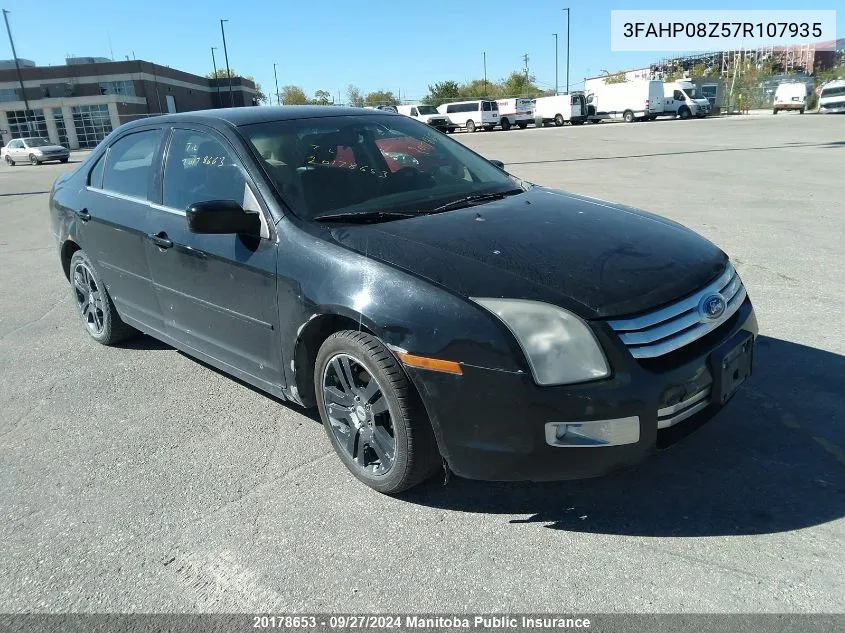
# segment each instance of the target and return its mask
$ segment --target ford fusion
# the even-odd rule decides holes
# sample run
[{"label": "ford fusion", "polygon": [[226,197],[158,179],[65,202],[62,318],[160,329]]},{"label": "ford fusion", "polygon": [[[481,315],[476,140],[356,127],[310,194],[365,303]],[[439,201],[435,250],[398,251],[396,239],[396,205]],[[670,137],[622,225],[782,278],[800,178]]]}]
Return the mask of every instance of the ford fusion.
[{"label": "ford fusion", "polygon": [[318,409],[325,431],[339,458],[354,475],[379,492],[396,493],[415,485],[445,466],[461,477],[491,480],[549,480],[595,476],[635,463],[681,437],[720,410],[751,372],[757,323],[746,289],[725,253],[684,226],[635,209],[526,183],[427,125],[397,114],[339,107],[293,106],[223,110],[167,115],[125,124],[105,139],[76,170],[58,178],[49,201],[53,230],[80,321],[93,340],[110,346],[141,331],[279,398]]}]

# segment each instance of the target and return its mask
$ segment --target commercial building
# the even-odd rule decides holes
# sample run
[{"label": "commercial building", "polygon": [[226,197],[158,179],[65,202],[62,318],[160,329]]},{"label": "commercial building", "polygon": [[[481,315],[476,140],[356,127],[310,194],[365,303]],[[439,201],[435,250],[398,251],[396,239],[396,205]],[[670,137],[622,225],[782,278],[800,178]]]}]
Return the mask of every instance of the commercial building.
[{"label": "commercial building", "polygon": [[23,95],[14,60],[0,60],[0,132],[4,144],[13,138],[25,136],[41,136],[73,149],[93,147],[115,128],[129,120],[166,113],[225,107],[257,106],[255,83],[242,77],[211,79],[140,60],[114,61],[104,58],[68,58],[64,66],[36,66],[32,61],[19,59],[20,71],[23,82]]}]

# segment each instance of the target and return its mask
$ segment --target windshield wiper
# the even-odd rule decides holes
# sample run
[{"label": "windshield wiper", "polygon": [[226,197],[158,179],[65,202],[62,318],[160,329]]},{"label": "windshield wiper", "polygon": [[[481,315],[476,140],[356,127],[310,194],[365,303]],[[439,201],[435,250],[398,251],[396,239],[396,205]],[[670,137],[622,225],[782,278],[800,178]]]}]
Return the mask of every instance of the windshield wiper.
[{"label": "windshield wiper", "polygon": [[524,193],[525,189],[519,188],[517,189],[512,189],[499,192],[471,195],[452,201],[430,210],[426,213],[437,213],[461,208],[471,206],[478,203],[502,199],[508,196]]},{"label": "windshield wiper", "polygon": [[419,213],[404,212],[396,211],[360,211],[358,212],[346,212],[320,215],[313,218],[314,220],[324,222],[340,222],[363,223],[369,223],[380,222],[413,217],[420,215]]}]

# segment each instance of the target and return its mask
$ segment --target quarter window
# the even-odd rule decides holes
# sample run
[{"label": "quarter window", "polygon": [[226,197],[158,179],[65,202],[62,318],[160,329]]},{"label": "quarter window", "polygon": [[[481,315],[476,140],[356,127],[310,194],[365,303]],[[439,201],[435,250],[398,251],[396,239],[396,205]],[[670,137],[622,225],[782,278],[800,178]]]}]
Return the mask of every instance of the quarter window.
[{"label": "quarter window", "polygon": [[123,137],[113,144],[109,150],[103,176],[103,189],[130,196],[147,199],[148,195],[148,183],[152,161],[161,138],[161,130],[147,130]]},{"label": "quarter window", "polygon": [[189,130],[174,130],[172,137],[165,168],[163,198],[163,205],[182,210],[195,203],[213,200],[234,200],[243,206],[247,204],[247,195],[246,181],[239,165],[228,148],[220,141],[208,134]]},{"label": "quarter window", "polygon": [[88,185],[95,188],[101,188],[105,161],[105,155],[99,158],[89,173]]}]

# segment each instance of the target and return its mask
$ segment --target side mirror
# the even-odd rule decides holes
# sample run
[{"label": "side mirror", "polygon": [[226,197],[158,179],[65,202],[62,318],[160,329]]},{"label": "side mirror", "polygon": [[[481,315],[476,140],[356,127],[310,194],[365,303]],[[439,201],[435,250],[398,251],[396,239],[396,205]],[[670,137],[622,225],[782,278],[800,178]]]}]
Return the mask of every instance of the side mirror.
[{"label": "side mirror", "polygon": [[488,161],[493,165],[501,170],[505,170],[505,165],[502,161],[498,160],[494,160],[492,159]]},{"label": "side mirror", "polygon": [[240,204],[232,200],[213,200],[191,204],[186,213],[189,231],[193,233],[204,234],[235,234],[259,237],[261,225],[258,213],[245,211]]}]

